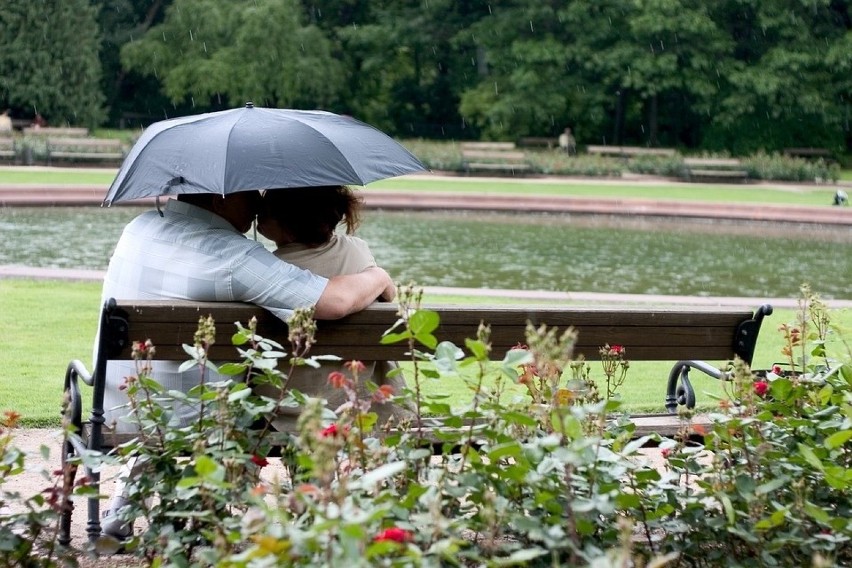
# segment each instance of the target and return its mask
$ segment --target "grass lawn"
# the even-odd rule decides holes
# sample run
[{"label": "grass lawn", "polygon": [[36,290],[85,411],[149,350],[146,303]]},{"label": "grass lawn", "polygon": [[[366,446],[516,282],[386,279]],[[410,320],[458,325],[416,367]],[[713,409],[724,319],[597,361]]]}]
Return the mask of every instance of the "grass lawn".
[{"label": "grass lawn", "polygon": [[[80,359],[90,367],[93,338],[96,331],[100,284],[93,282],[38,281],[23,279],[0,279],[0,410],[12,409],[21,413],[26,426],[58,426],[63,379],[67,363],[73,359]],[[637,362],[632,364],[627,381],[622,391],[624,399],[632,411],[662,411],[666,380],[671,362]],[[778,310],[767,322],[760,336],[755,361],[755,368],[765,368],[780,359],[781,337],[775,330],[779,324],[794,319],[791,310]],[[455,401],[470,400],[470,390],[462,380],[423,380],[424,392],[445,395]],[[694,374],[693,382],[697,392],[699,405],[712,406],[713,400],[706,393],[721,394],[721,385],[717,381]],[[428,303],[471,303],[486,301],[490,304],[498,303],[500,299],[438,296],[425,298]],[[848,329],[852,323],[852,312],[836,311],[836,318]],[[602,377],[597,363],[591,362],[592,377]]]},{"label": "grass lawn", "polygon": [[[609,180],[590,180],[579,182],[574,181],[523,179],[510,180],[450,177],[423,178],[403,177],[372,183],[368,188],[372,190],[404,190],[440,192],[482,193],[574,196],[582,197],[633,198],[671,200],[790,205],[806,205],[821,206],[830,205],[836,188],[832,186],[811,186],[795,189],[769,185],[727,185],[668,183],[634,183],[626,181],[622,184]],[[103,185],[105,191],[113,179],[117,170],[109,169],[35,168],[0,168],[0,184],[88,184]]]}]

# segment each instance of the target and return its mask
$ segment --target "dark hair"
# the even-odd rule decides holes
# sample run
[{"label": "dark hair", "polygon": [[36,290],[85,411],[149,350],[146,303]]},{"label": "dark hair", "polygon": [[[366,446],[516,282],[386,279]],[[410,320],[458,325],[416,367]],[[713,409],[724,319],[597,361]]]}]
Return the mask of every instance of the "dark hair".
[{"label": "dark hair", "polygon": [[345,224],[347,234],[353,234],[360,223],[360,209],[363,201],[348,186],[322,186],[318,187],[272,189],[265,192],[259,214],[275,220],[290,234],[294,241],[313,246],[324,244],[330,240],[336,228],[341,222]]}]

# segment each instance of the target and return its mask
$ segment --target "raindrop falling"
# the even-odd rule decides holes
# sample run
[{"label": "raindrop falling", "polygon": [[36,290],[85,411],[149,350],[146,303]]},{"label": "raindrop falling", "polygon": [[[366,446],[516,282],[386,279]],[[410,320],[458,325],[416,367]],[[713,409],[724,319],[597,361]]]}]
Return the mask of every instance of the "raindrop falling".
[{"label": "raindrop falling", "polygon": [[206,44],[206,40],[204,43],[203,41],[203,49],[206,54],[208,52]]},{"label": "raindrop falling", "polygon": [[498,86],[495,80],[494,84],[494,88],[495,94],[499,95],[499,91]]},{"label": "raindrop falling", "polygon": [[666,50],[665,49],[664,45],[663,40],[660,40],[660,46],[662,51]]},{"label": "raindrop falling", "polygon": [[195,106],[195,103],[194,96],[192,96],[191,99],[191,105],[194,109]]},{"label": "raindrop falling", "polygon": [[534,32],[534,28],[532,20],[530,20],[529,23],[531,32],[535,33]]},{"label": "raindrop falling", "polygon": [[167,41],[165,31],[162,32],[163,41],[165,42]]},{"label": "raindrop falling", "polygon": [[190,28],[189,33],[190,41],[194,41],[194,38],[192,30]]}]

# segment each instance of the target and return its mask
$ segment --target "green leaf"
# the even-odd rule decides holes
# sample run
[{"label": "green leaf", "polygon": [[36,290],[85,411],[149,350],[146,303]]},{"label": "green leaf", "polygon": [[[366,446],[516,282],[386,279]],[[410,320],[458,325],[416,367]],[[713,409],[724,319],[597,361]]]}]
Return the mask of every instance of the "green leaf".
[{"label": "green leaf", "polygon": [[716,495],[721,502],[723,506],[725,512],[728,525],[730,526],[734,525],[735,521],[735,512],[731,501],[728,495],[719,492]]},{"label": "green leaf", "polygon": [[852,438],[852,430],[847,429],[836,432],[827,438],[824,442],[824,446],[829,450],[837,448],[841,446],[845,443]]},{"label": "green leaf", "polygon": [[790,395],[793,389],[792,382],[788,379],[784,378],[780,378],[770,382],[770,391],[774,399],[781,401],[786,400]]},{"label": "green leaf", "polygon": [[247,368],[247,365],[240,363],[223,363],[219,368],[219,373],[224,375],[231,376],[238,376],[244,374]]},{"label": "green leaf", "polygon": [[804,509],[806,514],[818,522],[824,524],[828,524],[831,519],[830,515],[821,507],[814,504],[808,501],[806,501],[804,505]]},{"label": "green leaf", "polygon": [[522,449],[520,445],[517,441],[514,441],[503,444],[496,445],[491,451],[488,452],[488,456],[490,460],[495,461],[505,457],[517,457],[522,453]]},{"label": "green leaf", "polygon": [[789,477],[783,476],[785,477],[779,477],[762,484],[757,487],[754,492],[758,495],[763,495],[768,494],[782,487],[789,481]]},{"label": "green leaf", "polygon": [[818,470],[823,472],[824,467],[820,459],[816,455],[811,448],[800,443],[798,443],[797,446],[799,451],[808,463]]},{"label": "green leaf", "polygon": [[368,472],[361,477],[361,482],[364,487],[369,488],[405,470],[409,465],[403,461],[396,461],[380,466],[373,470]]},{"label": "green leaf", "polygon": [[407,330],[402,332],[396,333],[390,333],[385,335],[381,337],[380,342],[383,345],[391,344],[400,342],[407,341],[414,336]]},{"label": "green leaf", "polygon": [[481,361],[488,360],[488,350],[486,345],[481,341],[467,338],[465,341],[465,345],[476,360]]}]

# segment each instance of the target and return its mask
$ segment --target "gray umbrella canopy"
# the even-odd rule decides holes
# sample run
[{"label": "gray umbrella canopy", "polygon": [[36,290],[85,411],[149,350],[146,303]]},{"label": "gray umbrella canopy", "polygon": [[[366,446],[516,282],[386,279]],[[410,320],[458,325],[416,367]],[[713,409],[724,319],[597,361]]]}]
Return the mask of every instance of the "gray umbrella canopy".
[{"label": "gray umbrella canopy", "polygon": [[249,103],[246,107],[160,121],[149,126],[128,153],[103,202],[107,206],[119,201],[191,193],[215,193],[223,195],[239,191],[331,185],[364,185],[377,180],[428,170],[421,162],[401,145],[378,129],[352,118],[322,111],[258,108]]}]

